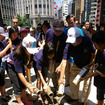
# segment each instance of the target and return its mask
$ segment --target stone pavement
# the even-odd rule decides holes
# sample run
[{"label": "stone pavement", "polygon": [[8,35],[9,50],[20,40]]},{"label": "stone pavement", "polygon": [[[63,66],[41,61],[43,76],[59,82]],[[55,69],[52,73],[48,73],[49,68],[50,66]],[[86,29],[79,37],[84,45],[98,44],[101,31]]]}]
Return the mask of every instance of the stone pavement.
[{"label": "stone pavement", "polygon": [[[0,97],[0,105],[18,105],[15,98],[12,94],[13,89],[9,78],[6,74],[6,79],[5,77],[6,83],[6,90],[7,94],[8,94],[12,97],[10,101],[8,102],[3,101]],[[87,105],[96,105],[97,100],[96,99],[96,89],[93,84],[93,80],[92,82],[90,94],[88,98]],[[79,105],[79,103],[75,102],[71,102],[73,103],[69,102],[69,97],[67,96],[68,97],[63,98],[61,102],[63,103],[60,105]],[[31,74],[32,84],[36,84],[35,74],[33,69],[31,69]],[[66,91],[65,92],[68,96],[70,94],[70,89],[71,88],[67,87],[65,89]],[[34,103],[34,105],[42,105],[42,104],[37,102],[36,100]],[[51,80],[49,85],[52,86],[53,86]],[[82,87],[81,89],[82,85],[81,84],[80,91],[81,91]]]}]

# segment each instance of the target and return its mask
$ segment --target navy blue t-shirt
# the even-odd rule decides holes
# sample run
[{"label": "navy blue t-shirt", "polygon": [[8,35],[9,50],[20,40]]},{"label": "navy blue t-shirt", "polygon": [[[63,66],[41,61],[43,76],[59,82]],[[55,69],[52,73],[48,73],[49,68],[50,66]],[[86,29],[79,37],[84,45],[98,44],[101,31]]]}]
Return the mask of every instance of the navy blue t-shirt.
[{"label": "navy blue t-shirt", "polygon": [[[13,42],[12,40],[12,44],[13,48],[14,48],[21,43],[21,39],[17,37]],[[5,39],[4,41],[3,39],[3,44],[5,48],[7,45],[8,39]],[[10,52],[10,48],[7,52],[8,55]]]},{"label": "navy blue t-shirt", "polygon": [[70,43],[66,44],[64,51],[64,54],[63,59],[68,60],[70,56],[73,57],[74,61],[74,62],[77,66],[77,67],[81,68],[85,66],[90,63],[91,56],[92,55],[90,54],[95,52],[94,46],[93,48],[93,44],[90,38],[86,36],[85,36],[81,38],[83,39],[82,40],[81,44],[77,45],[79,46],[74,46],[71,44]]},{"label": "navy blue t-shirt", "polygon": [[12,51],[9,56],[9,59],[14,62],[12,63],[14,64],[7,62],[8,67],[10,68],[17,73],[23,73],[25,76],[25,71],[23,62],[21,61],[23,60],[15,60],[13,56],[14,56],[14,51]]},{"label": "navy blue t-shirt", "polygon": [[63,55],[63,53],[66,43],[67,35],[62,32],[63,33],[59,36],[57,36],[54,34],[54,30],[53,29],[49,29],[46,33],[45,38],[46,42],[52,42],[54,44],[55,48],[56,49],[58,41],[59,41],[58,51],[56,53],[54,58],[55,58],[56,63],[60,63],[62,59]]},{"label": "navy blue t-shirt", "polygon": [[[51,60],[47,58],[45,62],[43,59],[43,50],[40,50],[39,52],[34,55],[33,60],[34,61],[36,62],[36,66],[37,70],[41,70],[42,72],[43,68],[44,67],[48,67],[49,65],[49,61]],[[34,66],[34,65],[33,64],[33,66]]]},{"label": "navy blue t-shirt", "polygon": [[42,41],[42,36],[43,34],[45,38],[45,36],[44,32],[41,32],[39,38],[38,37],[37,41]]},{"label": "navy blue t-shirt", "polygon": [[[100,75],[96,76],[94,78],[94,85],[98,88],[103,89],[101,88],[105,88],[105,77],[101,77]],[[97,53],[95,62],[99,64],[103,64],[101,65],[105,66],[105,51],[102,52],[98,51]]]}]

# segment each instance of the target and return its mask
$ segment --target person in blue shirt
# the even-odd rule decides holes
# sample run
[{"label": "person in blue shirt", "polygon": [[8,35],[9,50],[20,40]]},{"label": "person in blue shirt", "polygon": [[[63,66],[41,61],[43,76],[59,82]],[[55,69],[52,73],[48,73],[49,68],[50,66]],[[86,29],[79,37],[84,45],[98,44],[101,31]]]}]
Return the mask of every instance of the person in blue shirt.
[{"label": "person in blue shirt", "polygon": [[[70,57],[68,61],[65,74],[65,78],[66,82],[65,81],[65,86],[68,86],[69,85],[70,77],[70,70],[73,65],[74,62],[73,57]],[[76,25],[75,16],[73,15],[68,15],[66,18],[66,22],[68,23],[68,27],[66,28],[65,28],[63,32],[67,35],[68,29],[70,29],[72,27],[78,27]],[[84,36],[82,31],[78,26],[79,32],[80,30],[80,35],[83,36]]]},{"label": "person in blue shirt", "polygon": [[[99,31],[97,32],[92,36],[92,40],[96,49],[98,50],[97,53],[95,61],[95,63],[98,63],[98,65],[103,65],[101,66],[105,67],[105,32],[103,31]],[[105,93],[105,74],[102,73],[102,74],[97,73],[97,76],[94,77],[94,85],[96,86],[97,90],[97,101],[98,99],[97,105],[104,105]]]}]

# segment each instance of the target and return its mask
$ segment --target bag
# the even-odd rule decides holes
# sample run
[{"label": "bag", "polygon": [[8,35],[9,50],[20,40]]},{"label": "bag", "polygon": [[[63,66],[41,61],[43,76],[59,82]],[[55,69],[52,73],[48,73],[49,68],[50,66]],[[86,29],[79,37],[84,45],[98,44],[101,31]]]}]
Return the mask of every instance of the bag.
[{"label": "bag", "polygon": [[6,57],[3,57],[1,62],[1,66],[0,70],[3,71],[7,70],[6,69],[6,63],[8,56],[4,56]]}]

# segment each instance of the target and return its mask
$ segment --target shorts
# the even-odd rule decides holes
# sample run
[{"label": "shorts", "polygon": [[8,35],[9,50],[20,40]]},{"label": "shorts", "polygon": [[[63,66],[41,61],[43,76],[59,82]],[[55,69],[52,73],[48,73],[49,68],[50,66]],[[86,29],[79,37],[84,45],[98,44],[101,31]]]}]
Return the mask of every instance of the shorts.
[{"label": "shorts", "polygon": [[97,88],[97,100],[103,101],[105,98],[105,88],[101,89]]},{"label": "shorts", "polygon": [[9,68],[8,69],[8,74],[10,78],[10,79],[12,82],[13,87],[14,91],[14,95],[16,96],[20,96],[22,94],[22,90],[26,88],[25,86],[21,81],[18,76],[16,72]]},{"label": "shorts", "polygon": [[[42,75],[44,78],[48,77],[48,71],[49,67],[43,67],[42,71]],[[37,62],[33,61],[33,65],[35,65],[33,67],[35,71],[36,77],[39,81],[40,79],[37,68],[36,67],[36,63]]]},{"label": "shorts", "polygon": [[0,71],[0,86],[4,86],[5,84],[5,71]]}]

